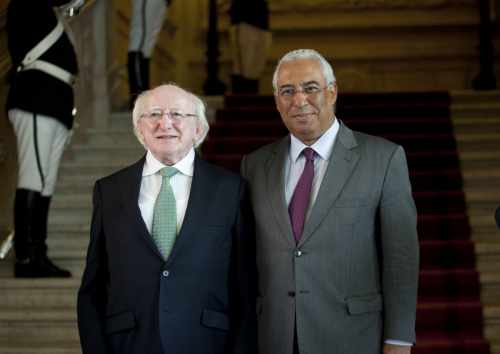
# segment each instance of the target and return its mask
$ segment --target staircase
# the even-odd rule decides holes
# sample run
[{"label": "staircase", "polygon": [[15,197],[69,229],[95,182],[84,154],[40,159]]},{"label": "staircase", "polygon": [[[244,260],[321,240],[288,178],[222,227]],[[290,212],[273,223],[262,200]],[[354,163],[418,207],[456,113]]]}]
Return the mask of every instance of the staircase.
[{"label": "staircase", "polygon": [[55,263],[72,271],[73,277],[69,279],[13,279],[12,274],[12,253],[6,261],[0,261],[0,354],[81,354],[76,319],[76,294],[81,281],[89,235],[92,206],[92,190],[95,180],[119,169],[141,157],[145,151],[132,133],[131,113],[126,114],[114,114],[111,118],[111,125],[109,129],[99,130],[78,131],[70,148],[66,151],[61,164],[58,181],[49,216],[49,254]]},{"label": "staircase", "polygon": [[500,231],[495,227],[494,212],[500,204],[500,91],[494,91],[481,93],[461,92],[452,92],[452,100],[451,113],[457,141],[462,172],[464,180],[464,188],[471,229],[471,237],[475,244],[477,262],[481,283],[481,299],[484,306],[485,336],[491,342],[491,354],[500,354]]},{"label": "staircase", "polygon": [[[493,210],[500,202],[500,104],[500,94],[485,94],[453,93],[452,117],[462,172],[459,168],[451,126],[441,115],[448,112],[441,98],[421,97],[432,108],[418,107],[407,110],[409,97],[400,96],[397,101],[408,115],[403,128],[393,123],[402,110],[387,111],[380,100],[366,98],[364,106],[359,104],[359,96],[343,95],[344,107],[339,107],[339,115],[352,127],[400,141],[407,149],[417,205],[420,212],[419,227],[422,249],[418,321],[419,344],[413,352],[417,354],[487,354],[487,346],[482,336],[484,322],[484,334],[491,343],[491,354],[500,354],[500,233],[494,227]],[[56,263],[71,270],[75,276],[70,279],[12,279],[12,258],[0,262],[0,354],[78,354],[80,350],[76,321],[76,293],[80,283],[89,236],[91,213],[91,194],[94,181],[138,159],[145,152],[132,133],[130,114],[113,114],[109,129],[78,131],[61,164],[59,180],[49,217],[49,253]],[[213,126],[203,149],[204,157],[238,171],[241,155],[286,134],[270,97],[241,98],[226,98],[226,108],[217,111],[217,124]],[[482,306],[477,300],[481,292]],[[450,330],[442,335],[444,327]]]}]

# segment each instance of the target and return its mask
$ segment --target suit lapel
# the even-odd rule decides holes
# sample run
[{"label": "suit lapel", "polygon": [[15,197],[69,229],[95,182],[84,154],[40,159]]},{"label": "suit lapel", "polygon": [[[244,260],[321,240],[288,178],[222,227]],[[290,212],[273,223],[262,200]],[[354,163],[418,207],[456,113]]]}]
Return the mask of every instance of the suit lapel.
[{"label": "suit lapel", "polygon": [[125,213],[129,216],[128,221],[137,234],[144,239],[148,246],[161,258],[161,255],[153,239],[148,231],[141,214],[138,204],[143,169],[145,161],[145,156],[129,168],[120,189],[122,197],[121,198],[122,203]]},{"label": "suit lapel", "polygon": [[357,144],[352,131],[341,122],[341,126],[324,176],[315,202],[312,209],[308,220],[306,220],[303,233],[300,241],[299,246],[305,243],[314,232],[328,213],[330,208],[338,197],[348,179],[359,160],[359,155],[355,150]]},{"label": "suit lapel", "polygon": [[267,194],[269,197],[273,212],[282,234],[286,239],[289,242],[295,247],[295,244],[286,202],[285,197],[284,172],[285,163],[288,156],[288,151],[290,143],[290,137],[288,136],[278,143],[271,157],[267,163]]}]

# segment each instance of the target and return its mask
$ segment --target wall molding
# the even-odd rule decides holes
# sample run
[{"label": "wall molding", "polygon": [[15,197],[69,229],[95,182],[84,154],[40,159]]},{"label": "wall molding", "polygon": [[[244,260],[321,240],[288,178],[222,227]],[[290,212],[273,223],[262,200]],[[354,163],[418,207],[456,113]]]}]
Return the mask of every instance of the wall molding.
[{"label": "wall molding", "polygon": [[276,12],[301,11],[320,10],[318,9],[329,10],[351,10],[374,9],[420,9],[424,10],[447,7],[467,7],[476,6],[476,0],[421,0],[417,1],[413,0],[311,0],[307,1],[299,0],[271,0],[269,3],[271,13]]}]

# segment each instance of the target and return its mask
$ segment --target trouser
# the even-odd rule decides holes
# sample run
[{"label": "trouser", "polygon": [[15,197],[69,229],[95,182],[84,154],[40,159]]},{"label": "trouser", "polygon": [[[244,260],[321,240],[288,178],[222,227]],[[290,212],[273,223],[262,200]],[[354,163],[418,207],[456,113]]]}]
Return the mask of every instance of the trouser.
[{"label": "trouser", "polygon": [[155,45],[165,17],[167,9],[167,4],[165,0],[132,0],[132,11],[129,38],[129,43],[128,52],[140,52],[144,58],[150,58]]},{"label": "trouser", "polygon": [[243,93],[254,94],[258,93],[259,87],[259,79],[265,67],[267,56],[267,52],[271,43],[271,33],[268,31],[243,22],[232,26],[230,32],[233,56],[232,85],[232,93]]},{"label": "trouser", "polygon": [[11,121],[16,137],[17,143],[18,175],[17,188],[30,190],[40,192],[42,196],[47,197],[51,196],[54,192],[60,161],[67,141],[69,137],[69,130],[61,123],[54,118],[18,109],[13,109],[8,112],[9,120]]},{"label": "trouser", "polygon": [[129,80],[129,108],[132,108],[136,97],[142,92],[150,88],[149,79],[149,68],[150,58],[156,43],[167,9],[167,2],[164,0],[133,0],[132,5],[132,12],[129,37],[128,59],[127,63]]},{"label": "trouser", "polygon": [[297,332],[297,324],[295,323],[294,333],[293,350],[293,354],[300,354],[298,345]]},{"label": "trouser", "polygon": [[47,257],[47,220],[51,197],[54,191],[60,162],[64,148],[69,138],[69,130],[61,123],[54,118],[18,109],[13,109],[8,112],[9,119],[13,126],[17,142],[18,168],[18,180],[14,206],[14,224],[15,228],[14,247],[17,261],[15,265],[14,272],[16,277],[69,277],[70,273],[54,265]]}]

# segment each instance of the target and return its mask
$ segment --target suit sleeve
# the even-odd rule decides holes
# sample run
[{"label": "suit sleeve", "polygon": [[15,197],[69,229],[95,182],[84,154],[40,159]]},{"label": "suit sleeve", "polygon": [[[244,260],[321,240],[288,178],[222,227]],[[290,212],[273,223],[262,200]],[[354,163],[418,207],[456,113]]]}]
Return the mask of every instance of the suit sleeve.
[{"label": "suit sleeve", "polygon": [[248,176],[247,175],[247,157],[248,156],[244,155],[241,162],[240,167],[240,173],[245,180],[247,180]]},{"label": "suit sleeve", "polygon": [[107,354],[107,350],[104,325],[105,321],[106,295],[106,256],[104,236],[102,221],[102,206],[99,182],[97,182],[94,188],[93,201],[93,211],[91,227],[90,241],[87,254],[86,265],[78,295],[77,312],[78,310],[78,323],[80,338],[83,354]]},{"label": "suit sleeve", "polygon": [[417,233],[417,213],[412,194],[406,158],[403,148],[399,146],[394,152],[389,162],[383,186],[380,208],[380,229],[382,260],[382,274],[384,305],[384,339],[398,340],[415,343],[415,326],[419,265],[419,247]]},{"label": "suit sleeve", "polygon": [[253,354],[257,352],[256,345],[257,341],[256,336],[256,319],[255,304],[257,283],[256,280],[256,268],[255,243],[253,217],[248,197],[247,186],[243,181],[240,185],[240,204],[234,232],[233,255],[233,290],[234,303],[237,310],[233,317],[234,324],[233,343],[232,348],[230,352],[236,354]]}]

